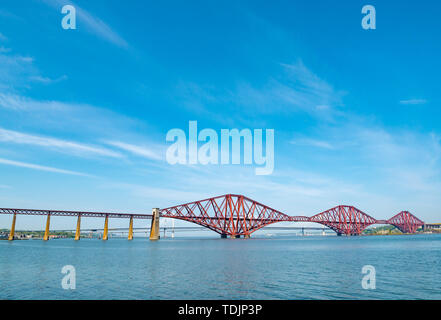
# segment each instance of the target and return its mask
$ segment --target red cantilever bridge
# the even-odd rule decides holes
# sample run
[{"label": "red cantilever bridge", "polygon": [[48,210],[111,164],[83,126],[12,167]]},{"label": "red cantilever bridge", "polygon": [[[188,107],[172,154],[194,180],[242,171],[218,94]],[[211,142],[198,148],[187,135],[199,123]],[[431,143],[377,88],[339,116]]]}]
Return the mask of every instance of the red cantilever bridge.
[{"label": "red cantilever bridge", "polygon": [[260,203],[242,195],[227,194],[222,196],[215,197],[162,209],[153,209],[153,215],[143,214],[113,213],[99,212],[60,211],[50,210],[12,209],[0,208],[0,214],[14,214],[13,222],[9,239],[14,239],[15,221],[17,214],[32,215],[48,215],[44,240],[48,240],[50,216],[77,216],[78,220],[75,240],[78,240],[80,235],[80,217],[105,217],[103,240],[107,240],[108,224],[108,218],[130,218],[129,235],[129,240],[133,239],[133,219],[152,219],[150,234],[150,239],[154,240],[159,239],[159,217],[177,219],[195,223],[219,233],[223,237],[238,238],[242,236],[248,238],[254,232],[268,225],[279,222],[313,222],[321,224],[333,230],[339,235],[360,235],[365,228],[373,224],[389,224],[394,226],[404,233],[415,233],[418,228],[424,225],[422,221],[407,211],[402,211],[388,220],[378,220],[352,206],[341,205],[309,217],[305,216],[290,216]]},{"label": "red cantilever bridge", "polygon": [[247,237],[252,233],[270,224],[278,222],[316,222],[328,227],[340,235],[360,235],[367,226],[374,224],[392,224],[404,233],[413,233],[425,223],[407,211],[403,211],[388,220],[377,220],[353,206],[347,206],[341,205],[317,214],[311,217],[303,216],[290,216],[244,196],[228,194],[221,196],[193,202],[160,210],[160,217],[174,218],[192,222],[208,228],[224,236],[238,237],[242,236]]}]

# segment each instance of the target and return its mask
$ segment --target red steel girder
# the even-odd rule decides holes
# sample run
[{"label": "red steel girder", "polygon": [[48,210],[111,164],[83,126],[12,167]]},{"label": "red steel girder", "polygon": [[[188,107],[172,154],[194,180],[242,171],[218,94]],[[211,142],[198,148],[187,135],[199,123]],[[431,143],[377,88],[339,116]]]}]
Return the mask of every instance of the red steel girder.
[{"label": "red steel girder", "polygon": [[[221,196],[215,197],[171,207],[160,210],[160,217],[179,219],[195,223],[208,228],[222,235],[239,236],[247,236],[259,229],[273,223],[286,221],[295,222],[317,222],[330,228],[338,234],[353,235],[360,235],[366,227],[372,224],[390,224],[395,226],[404,233],[413,233],[425,223],[407,211],[403,211],[388,220],[377,220],[356,208],[352,206],[338,206],[310,217],[302,216],[289,216],[249,198],[241,195],[228,194]],[[151,219],[152,214],[138,214],[103,212],[92,212],[28,209],[0,208],[0,214],[40,215],[65,216],[101,217],[120,218]]]},{"label": "red steel girder", "polygon": [[108,216],[110,218],[128,218],[132,217],[135,219],[151,219],[153,215],[149,214],[135,214],[125,213],[103,212],[94,212],[72,211],[50,210],[23,209],[7,208],[0,208],[0,214],[8,214],[31,215],[40,215],[63,216],[76,216],[80,215],[83,217],[104,217]]},{"label": "red steel girder", "polygon": [[393,225],[398,228],[401,232],[406,233],[415,233],[418,228],[419,227],[425,224],[424,223],[424,222],[419,219],[409,212],[407,211],[402,211],[394,216],[388,220],[387,219],[387,223]]},{"label": "red steel girder", "polygon": [[330,228],[340,235],[342,234],[349,235],[360,235],[366,227],[377,222],[375,219],[358,209],[352,206],[346,206],[342,205],[330,209],[320,213],[313,216],[309,219],[310,222],[314,222],[322,224]]},{"label": "red steel girder", "polygon": [[208,228],[222,235],[237,236],[247,236],[259,229],[265,226],[276,222],[291,221],[308,221],[309,217],[299,216],[289,216],[251,199],[241,195],[228,194],[225,195],[192,202],[160,210],[160,216],[167,218],[175,218],[195,223]]}]

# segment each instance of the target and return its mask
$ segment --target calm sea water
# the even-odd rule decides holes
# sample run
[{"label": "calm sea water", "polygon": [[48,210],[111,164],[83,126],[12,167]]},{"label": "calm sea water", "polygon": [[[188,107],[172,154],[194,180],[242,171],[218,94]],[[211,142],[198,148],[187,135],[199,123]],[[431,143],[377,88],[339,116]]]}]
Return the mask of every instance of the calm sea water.
[{"label": "calm sea water", "polygon": [[[316,237],[292,237],[241,239],[162,239],[156,242],[140,239],[129,241],[122,239],[110,239],[106,242],[96,239],[84,239],[76,242],[70,239],[53,240],[45,242],[38,240],[14,241],[0,241],[0,299],[441,299],[441,235],[414,235],[416,236]],[[76,270],[76,290],[62,290],[61,281],[64,276],[61,272],[63,265],[73,265]],[[363,275],[361,271],[364,265],[373,265],[376,270],[376,290],[363,290],[361,283]]]}]

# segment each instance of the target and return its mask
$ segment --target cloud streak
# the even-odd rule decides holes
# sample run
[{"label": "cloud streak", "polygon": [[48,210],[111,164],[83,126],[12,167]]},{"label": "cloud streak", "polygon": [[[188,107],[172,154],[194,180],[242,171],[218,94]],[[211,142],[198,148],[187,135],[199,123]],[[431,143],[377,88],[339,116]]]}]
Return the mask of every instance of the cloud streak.
[{"label": "cloud streak", "polygon": [[329,150],[335,149],[333,145],[330,143],[325,141],[313,139],[305,138],[303,139],[298,139],[291,141],[291,144],[303,146],[309,146],[327,149],[331,149]]},{"label": "cloud streak", "polygon": [[121,158],[122,156],[121,154],[107,149],[81,144],[74,142],[51,138],[32,135],[4,129],[0,127],[0,141],[21,144],[33,145],[38,146],[50,148],[71,153],[80,154],[91,154],[108,157]]},{"label": "cloud streak", "polygon": [[[277,72],[272,74],[261,84],[256,84],[251,81],[240,81],[232,88],[224,89],[209,85],[197,84],[192,82],[180,83],[177,87],[177,94],[180,99],[180,103],[193,112],[204,115],[219,122],[226,122],[225,117],[209,110],[224,109],[230,107],[236,113],[240,110],[250,111],[261,114],[289,114],[301,112],[322,120],[333,120],[334,116],[341,113],[339,107],[343,106],[343,96],[347,93],[335,89],[332,85],[318,76],[308,68],[300,60],[292,64],[277,64]],[[236,114],[236,119],[241,118],[242,114]]]},{"label": "cloud streak", "polygon": [[106,143],[113,146],[129,152],[136,155],[149,159],[154,160],[161,160],[162,158],[158,153],[148,148],[122,142],[116,141],[107,141]]},{"label": "cloud streak", "polygon": [[50,84],[57,83],[68,79],[66,75],[64,75],[57,78],[53,79],[52,79],[48,77],[38,76],[32,76],[28,79],[34,82],[45,84]]},{"label": "cloud streak", "polygon": [[426,104],[427,102],[427,100],[423,99],[411,99],[407,100],[402,100],[401,99],[400,104],[405,105],[419,105]]},{"label": "cloud streak", "polygon": [[35,76],[39,76],[38,69],[33,65],[34,60],[32,57],[26,56],[6,54],[11,50],[7,48],[1,47],[0,58],[0,89],[16,90],[18,88],[27,87],[30,77]]},{"label": "cloud streak", "polygon": [[94,16],[86,10],[80,7],[71,1],[57,0],[43,0],[46,4],[61,11],[61,8],[65,5],[70,4],[74,6],[76,10],[77,14],[77,24],[85,23],[84,24],[88,31],[117,46],[126,49],[128,48],[128,43],[116,32],[108,25],[100,19],[98,17]]},{"label": "cloud streak", "polygon": [[271,77],[263,87],[257,88],[247,84],[239,86],[237,93],[237,98],[241,104],[259,108],[260,112],[267,113],[302,111],[320,117],[327,116],[332,113],[335,108],[342,105],[342,100],[343,92],[338,92],[328,83],[320,78],[300,61],[294,64],[280,64],[283,69],[281,73],[275,77]]},{"label": "cloud streak", "polygon": [[74,171],[67,170],[55,168],[53,167],[44,166],[28,163],[11,160],[2,158],[0,158],[0,164],[26,168],[36,170],[63,174],[80,176],[89,177],[93,177],[90,175]]}]

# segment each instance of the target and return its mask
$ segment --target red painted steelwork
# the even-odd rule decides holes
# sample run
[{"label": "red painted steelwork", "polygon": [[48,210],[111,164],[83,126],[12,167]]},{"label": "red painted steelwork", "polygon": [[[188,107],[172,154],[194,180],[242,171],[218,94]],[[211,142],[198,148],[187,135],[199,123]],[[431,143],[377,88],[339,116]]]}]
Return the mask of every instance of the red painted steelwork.
[{"label": "red painted steelwork", "polygon": [[387,219],[387,223],[393,225],[398,228],[401,232],[406,233],[415,233],[418,228],[419,227],[424,225],[424,222],[419,219],[407,211],[402,211],[388,220]]},{"label": "red painted steelwork", "polygon": [[[290,216],[251,199],[241,195],[228,194],[221,196],[215,197],[171,207],[160,210],[160,217],[178,219],[192,222],[210,229],[224,236],[236,237],[241,236],[249,236],[254,232],[270,224],[278,222],[313,222],[322,224],[330,228],[340,235],[360,235],[367,226],[374,224],[392,224],[404,233],[413,233],[425,223],[407,211],[403,211],[388,220],[377,220],[353,206],[338,206],[310,217],[302,216]],[[91,212],[23,209],[0,208],[0,214],[42,215],[61,216],[101,217],[120,218],[151,219],[152,214],[137,214],[102,212]]]},{"label": "red painted steelwork", "polygon": [[124,213],[102,212],[92,212],[72,211],[50,210],[21,209],[9,208],[0,208],[0,214],[9,214],[32,215],[41,215],[62,216],[76,216],[80,215],[83,217],[104,217],[108,216],[110,218],[129,218],[132,216],[136,219],[151,219],[153,215],[149,214],[136,214]]},{"label": "red painted steelwork", "polygon": [[342,206],[344,205],[335,207],[311,217],[309,221],[319,223],[324,225],[330,228],[340,235],[342,234],[349,235],[358,235],[362,233],[365,228],[372,224],[376,223],[376,220],[372,217],[352,206]]},{"label": "red painted steelwork", "polygon": [[208,228],[222,235],[228,235],[232,237],[244,236],[248,236],[255,231],[265,226],[276,222],[291,221],[302,221],[307,222],[310,218],[302,216],[289,216],[279,211],[273,209],[241,195],[235,195],[230,194],[193,202],[160,210],[161,217],[174,218],[192,222]]},{"label": "red painted steelwork", "polygon": [[403,232],[410,233],[416,232],[417,228],[425,223],[409,213],[402,213],[388,220],[377,220],[369,215],[352,206],[338,206],[315,215],[311,217],[299,216],[290,216],[241,195],[235,195],[230,194],[192,202],[159,210],[161,217],[174,218],[195,223],[208,228],[222,235],[234,237],[241,236],[248,236],[255,231],[272,223],[288,221],[313,222],[322,224],[333,230],[340,235],[360,235],[367,226],[374,224],[392,224],[398,228]]}]

